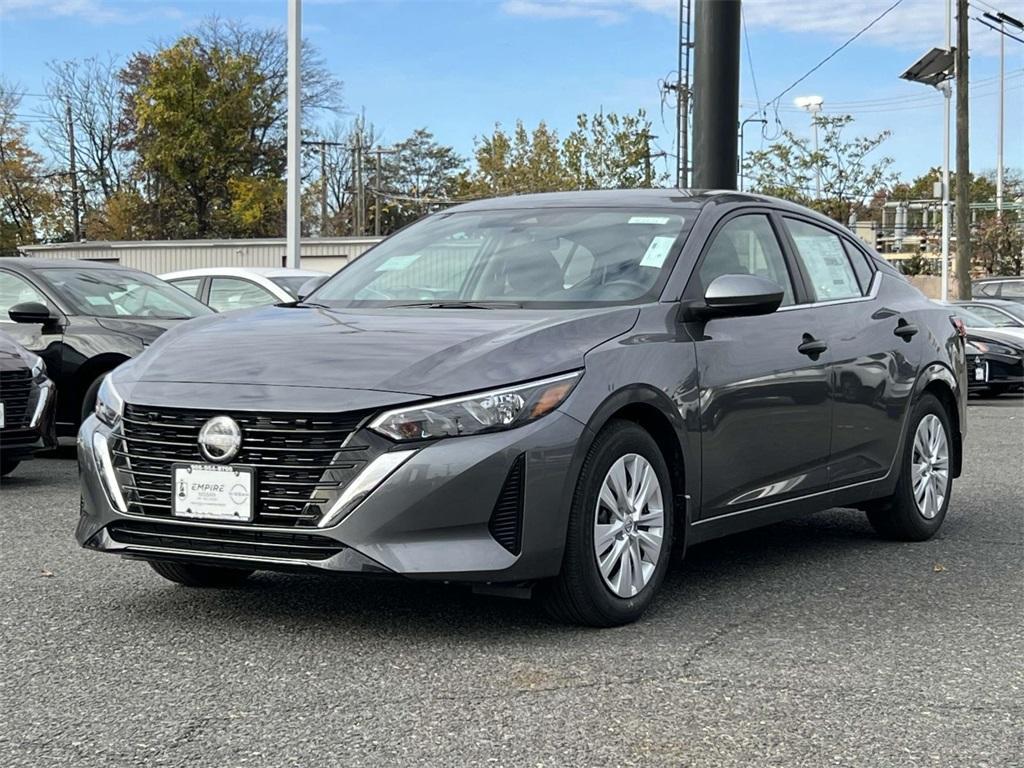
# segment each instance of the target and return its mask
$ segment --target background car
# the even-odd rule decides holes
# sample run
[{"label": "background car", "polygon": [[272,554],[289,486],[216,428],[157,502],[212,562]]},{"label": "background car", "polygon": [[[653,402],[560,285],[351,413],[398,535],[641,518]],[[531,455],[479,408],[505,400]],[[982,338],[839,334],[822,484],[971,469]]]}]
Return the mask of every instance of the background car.
[{"label": "background car", "polygon": [[998,395],[1024,387],[1024,328],[1014,328],[998,327],[965,306],[951,305],[966,328],[968,341],[981,353],[985,368],[985,388],[980,388],[975,379],[973,391],[982,391],[994,395]]},{"label": "background car", "polygon": [[0,333],[0,476],[6,476],[22,462],[38,451],[56,446],[54,423],[55,387],[47,376],[42,358],[26,349],[5,334]]},{"label": "background car", "polygon": [[99,383],[110,370],[138,354],[166,330],[184,320],[212,314],[212,309],[146,272],[88,261],[0,257],[0,329],[45,360],[47,375],[57,384],[57,435],[74,435],[83,418],[92,410]]},{"label": "background car", "polygon": [[315,278],[325,279],[329,276],[324,273],[311,270],[276,268],[206,268],[174,272],[159,276],[164,280],[206,304],[218,312],[222,312],[293,301],[300,297],[304,288]]},{"label": "background car", "polygon": [[1001,299],[972,299],[954,302],[958,306],[962,306],[970,311],[975,315],[991,322],[995,327],[1004,329],[1009,328],[1020,329],[1024,328],[1024,304]]},{"label": "background car", "polygon": [[1019,303],[1024,303],[1024,277],[1014,277],[993,277],[976,280],[972,283],[972,297],[981,298],[996,298],[1013,301]]}]

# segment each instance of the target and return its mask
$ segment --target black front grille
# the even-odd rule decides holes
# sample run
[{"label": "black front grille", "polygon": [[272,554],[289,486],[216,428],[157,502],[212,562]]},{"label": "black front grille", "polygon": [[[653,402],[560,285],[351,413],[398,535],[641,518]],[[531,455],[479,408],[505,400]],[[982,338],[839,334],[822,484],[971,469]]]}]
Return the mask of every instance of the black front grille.
[{"label": "black front grille", "polygon": [[134,521],[123,521],[110,525],[107,530],[114,541],[130,546],[154,547],[198,554],[238,555],[265,559],[324,560],[344,550],[343,545],[325,536],[303,533],[257,531],[238,527],[225,529],[183,524],[153,523]]},{"label": "black front grille", "polygon": [[27,427],[31,417],[29,406],[32,398],[32,375],[30,369],[24,369],[0,371],[0,400],[4,404],[5,424],[4,429],[18,429]]},{"label": "black front grille", "polygon": [[256,471],[256,490],[253,524],[277,526],[315,526],[346,485],[366,465],[369,449],[366,445],[342,445],[367,416],[367,411],[338,414],[306,414],[227,412],[127,405],[113,452],[129,513],[170,518],[172,493],[172,465],[176,463],[210,463],[199,453],[198,434],[205,421],[217,415],[228,415],[239,424],[243,437],[241,450],[231,465],[253,467]]},{"label": "black front grille", "polygon": [[518,555],[521,549],[523,502],[525,483],[525,455],[520,455],[514,462],[508,473],[489,521],[489,529],[493,538],[511,553]]}]

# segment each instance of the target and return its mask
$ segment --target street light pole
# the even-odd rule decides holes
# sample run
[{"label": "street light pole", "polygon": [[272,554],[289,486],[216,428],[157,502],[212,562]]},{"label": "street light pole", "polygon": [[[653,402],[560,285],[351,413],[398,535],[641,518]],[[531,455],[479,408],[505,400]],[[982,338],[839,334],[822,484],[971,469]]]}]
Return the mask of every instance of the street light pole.
[{"label": "street light pole", "polygon": [[767,126],[767,119],[750,117],[742,121],[740,125],[739,136],[739,155],[738,159],[739,177],[739,192],[744,191],[744,183],[745,177],[744,172],[745,168],[744,161],[744,132],[746,124],[752,122],[757,122]]},{"label": "street light pole", "polygon": [[[997,142],[997,170],[996,201],[997,217],[1001,218],[1003,210],[1003,191],[1004,179],[1003,156],[1004,130],[1004,106],[1005,84],[1005,34],[1000,34],[999,96]],[[1002,20],[1000,20],[1000,27],[1003,27]]]},{"label": "street light pole", "polygon": [[285,267],[299,269],[301,261],[301,94],[300,74],[301,54],[301,0],[288,0],[287,55],[287,176],[286,199],[286,246]]},{"label": "street light pole", "polygon": [[[941,271],[941,282],[940,295],[943,302],[948,301],[949,281],[950,239],[951,215],[950,184],[951,118],[951,107],[952,87],[947,79],[940,85],[944,98],[944,140],[942,178]],[[946,0],[946,50],[952,50],[952,0]]]},{"label": "street light pole", "polygon": [[816,178],[816,199],[820,200],[821,196],[821,167],[817,157],[819,150],[818,125],[816,117],[821,110],[823,105],[823,98],[819,96],[807,96],[805,97],[799,97],[794,100],[794,104],[798,107],[808,112],[811,116],[813,132]]}]

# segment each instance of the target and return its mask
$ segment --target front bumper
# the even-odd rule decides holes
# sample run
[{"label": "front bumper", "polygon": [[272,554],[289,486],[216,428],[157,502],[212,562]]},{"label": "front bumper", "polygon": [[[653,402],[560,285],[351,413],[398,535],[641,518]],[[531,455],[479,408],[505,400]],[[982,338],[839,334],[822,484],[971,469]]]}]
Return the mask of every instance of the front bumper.
[{"label": "front bumper", "polygon": [[[1009,387],[1024,387],[1024,357],[1017,355],[1005,355],[990,353],[968,357],[968,390],[974,392],[988,389],[992,386]],[[982,371],[979,376],[975,371]]]},{"label": "front bumper", "polygon": [[[134,557],[245,566],[257,569],[389,573],[415,578],[475,582],[518,582],[554,576],[560,568],[573,480],[571,466],[584,426],[570,416],[557,412],[535,422],[506,432],[447,439],[424,445],[343,518],[327,528],[302,528],[230,523],[210,523],[119,512],[116,494],[104,480],[94,435],[109,436],[110,430],[93,416],[83,424],[77,441],[83,503],[75,538],[86,548]],[[510,476],[518,464],[522,483],[517,514],[518,545],[511,550],[495,539],[494,516]]]}]

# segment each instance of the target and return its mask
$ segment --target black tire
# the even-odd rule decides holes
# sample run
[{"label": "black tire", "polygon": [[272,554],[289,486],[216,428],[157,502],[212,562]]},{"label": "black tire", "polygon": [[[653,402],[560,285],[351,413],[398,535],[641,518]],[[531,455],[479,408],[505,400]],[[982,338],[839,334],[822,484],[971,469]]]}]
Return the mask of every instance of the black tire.
[{"label": "black tire", "polygon": [[[884,538],[902,541],[923,541],[931,538],[940,528],[946,515],[950,501],[952,488],[953,443],[950,417],[943,403],[927,392],[917,402],[912,412],[905,444],[902,449],[900,461],[900,474],[894,493],[891,497],[874,502],[867,510],[868,520],[876,532]],[[915,435],[922,421],[930,414],[937,417],[945,433],[949,456],[946,486],[943,501],[934,517],[928,518],[920,511],[914,495],[913,480],[913,463]]]},{"label": "black tire", "polygon": [[11,473],[20,465],[21,461],[20,459],[10,459],[6,460],[0,460],[0,477],[5,477]]},{"label": "black tire", "polygon": [[[648,432],[633,422],[616,420],[609,423],[599,434],[588,452],[580,473],[570,511],[565,549],[560,575],[542,587],[540,596],[548,613],[560,622],[597,627],[610,627],[634,622],[646,611],[663,580],[669,564],[673,538],[673,492],[667,464],[657,444]],[[664,513],[661,549],[652,577],[636,595],[625,599],[613,594],[601,575],[594,549],[594,528],[599,492],[609,470],[616,461],[627,454],[638,454],[651,465],[661,487]]]},{"label": "black tire", "polygon": [[87,389],[83,398],[80,409],[80,424],[84,422],[94,411],[98,392],[103,381],[109,372],[104,372],[93,381]]},{"label": "black tire", "polygon": [[188,587],[207,588],[229,588],[241,586],[254,571],[250,569],[243,569],[201,565],[164,561],[149,561],[149,564],[156,573],[168,580]]}]

